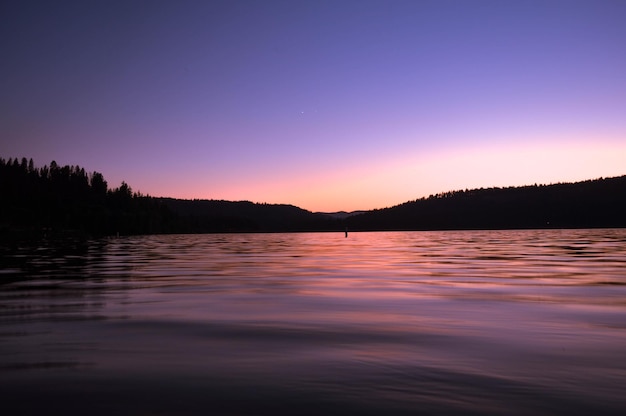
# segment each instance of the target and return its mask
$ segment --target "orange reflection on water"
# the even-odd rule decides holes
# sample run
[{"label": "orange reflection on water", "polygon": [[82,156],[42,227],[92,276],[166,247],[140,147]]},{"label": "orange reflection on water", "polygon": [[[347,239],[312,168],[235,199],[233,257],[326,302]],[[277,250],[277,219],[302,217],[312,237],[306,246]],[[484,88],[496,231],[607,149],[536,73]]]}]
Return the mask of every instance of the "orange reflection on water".
[{"label": "orange reflection on water", "polygon": [[[184,396],[195,410],[218,403],[226,413],[246,413],[237,400],[219,401],[233,390],[245,399],[269,404],[258,397],[300,397],[294,403],[339,403],[350,413],[363,413],[363,406],[375,413],[408,413],[423,408],[449,412],[499,413],[513,404],[524,412],[549,413],[554,409],[620,412],[626,408],[621,389],[626,379],[623,347],[626,343],[626,230],[545,230],[531,231],[412,232],[331,234],[246,234],[137,237],[94,241],[66,252],[45,247],[15,256],[16,279],[0,292],[3,307],[0,311],[0,358],[4,371],[0,387],[16,398],[26,395],[25,378],[43,392],[48,388],[41,371],[54,379],[64,379],[68,395],[82,397],[73,385],[90,394],[121,400],[126,390],[145,385],[162,400],[158,405],[167,408]],[[155,386],[154,380],[175,380],[186,388]],[[206,395],[185,396],[185,391],[215,392],[212,400]]]}]

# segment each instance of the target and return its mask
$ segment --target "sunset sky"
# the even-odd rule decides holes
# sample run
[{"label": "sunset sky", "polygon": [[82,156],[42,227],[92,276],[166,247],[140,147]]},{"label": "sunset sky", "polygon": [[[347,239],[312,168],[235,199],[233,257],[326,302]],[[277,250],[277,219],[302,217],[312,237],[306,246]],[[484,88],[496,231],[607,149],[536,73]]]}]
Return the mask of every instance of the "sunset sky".
[{"label": "sunset sky", "polygon": [[443,191],[469,188],[573,181],[626,174],[626,0],[369,1],[365,0],[206,1],[49,1],[7,0],[0,7],[0,157],[32,157],[36,164],[77,164],[102,173],[113,188],[123,180],[146,195],[185,198],[220,199],[293,204],[314,212],[382,208]]}]

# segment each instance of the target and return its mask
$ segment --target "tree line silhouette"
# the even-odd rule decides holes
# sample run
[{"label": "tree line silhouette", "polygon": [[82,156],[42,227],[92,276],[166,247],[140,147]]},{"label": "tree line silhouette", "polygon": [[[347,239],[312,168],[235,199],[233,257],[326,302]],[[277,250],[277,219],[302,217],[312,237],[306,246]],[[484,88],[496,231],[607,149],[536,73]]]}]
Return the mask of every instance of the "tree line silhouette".
[{"label": "tree line silhouette", "polygon": [[255,203],[248,201],[200,200],[185,200],[169,198],[158,198],[162,203],[178,215],[181,232],[279,232],[302,231],[328,231],[337,229],[342,226],[333,218],[321,213],[314,213],[292,205],[280,204]]},{"label": "tree line silhouette", "polygon": [[189,200],[153,197],[136,192],[126,183],[111,189],[101,172],[87,172],[80,166],[60,166],[54,161],[40,168],[36,167],[32,159],[0,158],[0,239],[169,233],[335,231],[343,231],[347,226],[351,231],[380,230],[434,230],[469,229],[626,227],[626,176],[548,185],[462,190],[433,195],[388,208],[343,215],[315,213],[291,205],[254,203],[249,201]]},{"label": "tree line silhouette", "polygon": [[371,211],[346,218],[346,223],[351,229],[366,230],[440,230],[463,229],[512,229],[535,228],[599,228],[626,227],[626,176],[611,178],[603,178],[573,183],[564,183],[515,187],[478,189],[447,192],[408,202],[389,208]]},{"label": "tree line silhouette", "polygon": [[0,158],[0,193],[2,200],[0,207],[0,229],[4,235],[35,237],[72,234],[77,235],[101,235],[155,233],[167,231],[173,216],[169,210],[156,200],[132,191],[131,187],[124,182],[117,188],[109,189],[107,182],[100,172],[87,173],[81,166],[60,166],[54,161],[40,168],[35,167],[32,159],[18,158],[6,160]]},{"label": "tree line silhouette", "polygon": [[170,198],[156,198],[136,192],[125,182],[112,190],[100,172],[87,172],[80,166],[60,166],[54,161],[40,168],[35,167],[33,160],[11,158],[7,160],[0,158],[0,238],[32,238],[66,236],[94,236],[167,233],[316,231],[328,229],[336,226],[335,221],[327,216],[313,213],[291,205],[258,204],[246,201],[235,202],[208,200],[181,200]]}]

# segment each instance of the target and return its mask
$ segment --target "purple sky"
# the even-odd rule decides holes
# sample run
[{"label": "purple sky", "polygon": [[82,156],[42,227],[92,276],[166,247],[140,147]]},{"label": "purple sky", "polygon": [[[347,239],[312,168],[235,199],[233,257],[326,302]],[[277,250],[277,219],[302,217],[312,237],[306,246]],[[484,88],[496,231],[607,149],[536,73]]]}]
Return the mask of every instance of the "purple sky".
[{"label": "purple sky", "polygon": [[0,157],[32,157],[36,164],[76,164],[103,173],[112,188],[124,180],[136,190],[155,196],[223,199],[292,204],[314,211],[356,210],[386,207],[446,190],[570,181],[626,174],[626,0],[554,1],[418,1],[269,1],[8,1],[0,5]]}]

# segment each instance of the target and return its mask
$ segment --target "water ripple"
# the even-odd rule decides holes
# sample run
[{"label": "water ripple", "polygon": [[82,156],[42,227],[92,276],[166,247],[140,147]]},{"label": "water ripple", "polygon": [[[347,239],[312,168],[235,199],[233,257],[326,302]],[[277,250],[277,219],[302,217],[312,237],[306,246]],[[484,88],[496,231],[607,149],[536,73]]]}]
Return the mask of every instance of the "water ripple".
[{"label": "water ripple", "polygon": [[[182,235],[133,237],[0,248],[0,392],[6,408],[22,414],[41,414],[44,403],[66,412],[89,405],[91,414],[196,414],[210,408],[221,414],[293,414],[397,414],[431,413],[488,414],[623,413],[626,407],[621,388],[626,382],[626,272],[626,230],[559,230],[351,233],[348,239],[341,233]],[[90,403],[108,403],[95,409]]]}]

